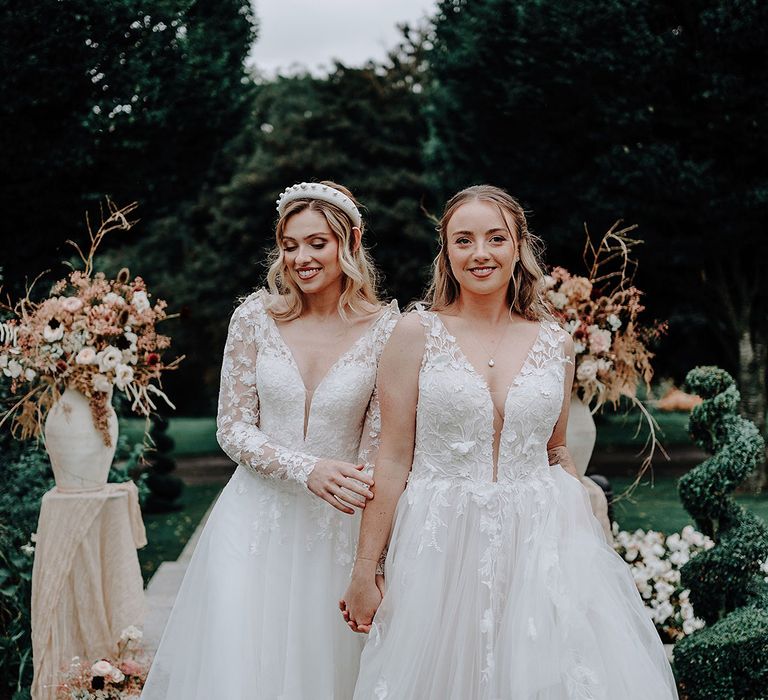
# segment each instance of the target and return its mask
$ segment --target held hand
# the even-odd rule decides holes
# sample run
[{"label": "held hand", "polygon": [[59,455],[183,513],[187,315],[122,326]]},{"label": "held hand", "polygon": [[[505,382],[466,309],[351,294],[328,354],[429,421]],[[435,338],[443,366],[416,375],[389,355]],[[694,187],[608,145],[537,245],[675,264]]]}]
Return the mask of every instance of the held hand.
[{"label": "held hand", "polygon": [[373,478],[362,471],[364,465],[355,465],[344,462],[332,460],[320,460],[309,475],[307,482],[307,488],[314,494],[326,501],[335,508],[347,514],[355,514],[353,508],[363,509],[368,499],[373,498],[370,488],[373,484]]},{"label": "held hand", "polygon": [[339,605],[341,611],[345,621],[354,632],[368,633],[371,628],[374,616],[382,600],[383,594],[383,577],[376,576],[369,578],[353,578]]}]

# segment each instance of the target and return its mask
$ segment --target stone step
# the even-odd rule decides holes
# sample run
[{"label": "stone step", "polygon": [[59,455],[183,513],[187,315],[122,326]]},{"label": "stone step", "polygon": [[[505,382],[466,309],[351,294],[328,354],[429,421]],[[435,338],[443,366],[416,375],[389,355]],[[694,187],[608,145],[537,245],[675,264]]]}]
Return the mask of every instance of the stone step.
[{"label": "stone step", "polygon": [[161,564],[148,583],[145,591],[146,613],[144,628],[143,646],[149,657],[153,656],[158,646],[192,555],[215,502],[214,501],[185,546],[177,561],[166,561]]}]

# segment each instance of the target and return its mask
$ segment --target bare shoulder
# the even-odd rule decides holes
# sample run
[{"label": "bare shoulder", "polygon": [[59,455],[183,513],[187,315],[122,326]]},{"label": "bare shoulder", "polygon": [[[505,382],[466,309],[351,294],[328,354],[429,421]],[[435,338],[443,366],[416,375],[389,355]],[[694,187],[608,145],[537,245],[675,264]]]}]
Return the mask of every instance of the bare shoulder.
[{"label": "bare shoulder", "polygon": [[390,340],[406,346],[410,345],[419,346],[423,346],[425,338],[425,330],[421,320],[416,312],[409,312],[402,315],[399,319],[392,333]]},{"label": "bare shoulder", "polygon": [[392,332],[386,345],[382,357],[382,362],[392,362],[402,366],[413,364],[420,364],[423,355],[425,343],[425,330],[417,314],[412,311],[400,317]]}]

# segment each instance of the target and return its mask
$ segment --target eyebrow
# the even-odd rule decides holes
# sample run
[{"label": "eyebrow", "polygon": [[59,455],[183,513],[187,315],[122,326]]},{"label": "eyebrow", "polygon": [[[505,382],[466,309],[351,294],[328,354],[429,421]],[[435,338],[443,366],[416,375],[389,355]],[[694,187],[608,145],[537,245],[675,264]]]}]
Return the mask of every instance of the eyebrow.
[{"label": "eyebrow", "polygon": [[[304,240],[323,236],[328,238],[331,234],[322,230],[321,232],[316,232],[308,234],[303,237]],[[280,239],[284,241],[288,240],[296,242],[295,238],[289,236],[283,235]]]},{"label": "eyebrow", "polygon": [[[507,229],[502,227],[495,227],[487,230],[484,234],[487,235],[498,232],[509,233],[511,232]],[[453,236],[466,235],[474,235],[474,231],[464,230],[459,230],[450,235]]]}]

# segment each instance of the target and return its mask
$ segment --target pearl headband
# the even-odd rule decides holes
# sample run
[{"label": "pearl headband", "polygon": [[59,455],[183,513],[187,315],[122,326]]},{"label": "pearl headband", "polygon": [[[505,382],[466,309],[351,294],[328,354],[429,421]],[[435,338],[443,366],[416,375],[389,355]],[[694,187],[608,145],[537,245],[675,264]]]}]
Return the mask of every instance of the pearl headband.
[{"label": "pearl headband", "polygon": [[302,182],[287,188],[283,191],[277,201],[276,211],[282,216],[287,206],[291,201],[309,199],[320,200],[335,205],[349,217],[354,227],[361,227],[362,219],[358,208],[350,198],[340,191],[326,185],[315,183]]}]

